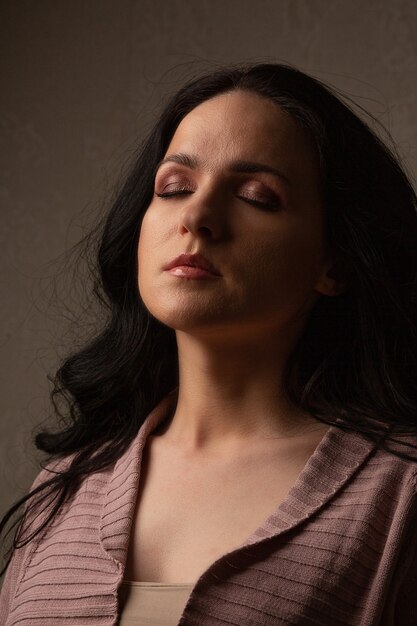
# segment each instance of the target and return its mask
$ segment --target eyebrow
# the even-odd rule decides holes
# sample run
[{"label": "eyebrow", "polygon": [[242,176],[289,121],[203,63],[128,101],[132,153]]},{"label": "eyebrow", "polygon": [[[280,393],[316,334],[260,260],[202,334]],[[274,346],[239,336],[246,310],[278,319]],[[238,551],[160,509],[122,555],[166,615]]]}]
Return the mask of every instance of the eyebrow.
[{"label": "eyebrow", "polygon": [[[244,173],[270,173],[290,185],[291,183],[290,179],[279,170],[268,165],[255,162],[240,160],[236,160],[228,163],[228,170],[233,172]],[[157,165],[154,174],[156,174],[159,168],[164,164],[172,162],[185,166],[191,169],[196,169],[201,165],[201,161],[196,156],[183,153],[176,153],[163,158]]]}]

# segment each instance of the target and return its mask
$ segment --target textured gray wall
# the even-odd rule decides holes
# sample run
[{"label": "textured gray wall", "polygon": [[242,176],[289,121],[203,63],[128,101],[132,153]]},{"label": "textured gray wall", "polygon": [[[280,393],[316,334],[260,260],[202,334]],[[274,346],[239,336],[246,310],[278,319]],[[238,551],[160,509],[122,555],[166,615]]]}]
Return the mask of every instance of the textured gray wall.
[{"label": "textured gray wall", "polygon": [[286,61],[351,94],[357,102],[374,113],[390,130],[415,181],[417,170],[417,3],[413,0],[193,0],[11,0],[0,5],[1,86],[0,93],[1,162],[0,279],[1,283],[0,444],[0,514],[26,491],[38,470],[36,461],[42,457],[31,444],[31,429],[50,413],[46,373],[53,370],[67,338],[60,335],[65,323],[49,305],[51,295],[50,276],[57,268],[47,265],[81,236],[88,214],[105,201],[119,170],[137,140],[146,132],[162,99],[191,74],[219,63],[243,61]]}]

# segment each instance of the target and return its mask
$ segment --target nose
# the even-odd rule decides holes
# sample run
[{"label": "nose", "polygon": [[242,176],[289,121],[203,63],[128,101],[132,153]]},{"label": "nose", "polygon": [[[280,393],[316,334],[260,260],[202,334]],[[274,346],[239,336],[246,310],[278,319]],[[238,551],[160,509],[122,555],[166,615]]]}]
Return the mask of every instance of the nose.
[{"label": "nose", "polygon": [[178,225],[178,229],[181,234],[189,232],[196,236],[211,238],[216,239],[223,237],[227,229],[227,201],[226,194],[220,190],[212,188],[205,190],[200,188],[196,192],[184,197],[184,202],[179,212]]}]

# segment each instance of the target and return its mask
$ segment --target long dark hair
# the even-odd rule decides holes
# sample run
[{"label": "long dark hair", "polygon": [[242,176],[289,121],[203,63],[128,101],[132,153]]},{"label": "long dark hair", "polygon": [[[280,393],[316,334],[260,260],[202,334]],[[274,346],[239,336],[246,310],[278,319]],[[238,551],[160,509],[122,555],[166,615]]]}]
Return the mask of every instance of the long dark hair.
[{"label": "long dark hair", "polygon": [[346,278],[346,288],[339,296],[321,296],[314,306],[307,325],[285,368],[285,385],[291,400],[322,422],[357,431],[404,459],[415,460],[406,451],[389,448],[394,435],[417,434],[417,394],[414,376],[417,364],[417,228],[416,195],[395,153],[371,128],[369,116],[367,124],[337,92],[293,67],[275,64],[224,67],[190,81],[171,98],[139,151],[104,221],[93,231],[101,234],[96,240],[88,235],[83,242],[94,249],[94,296],[107,317],[101,329],[78,350],[66,357],[52,380],[54,387],[50,395],[56,415],[68,422],[59,432],[41,431],[35,437],[35,446],[48,455],[47,463],[69,457],[65,471],[59,472],[16,502],[0,521],[0,533],[22,504],[47,488],[50,499],[51,511],[43,524],[29,537],[19,542],[26,514],[22,514],[12,548],[24,546],[50,522],[68,496],[72,494],[83,477],[112,465],[123,453],[156,403],[178,385],[178,356],[174,330],[155,320],[142,303],[137,286],[137,248],[141,221],[153,196],[154,172],[182,118],[198,104],[218,94],[236,89],[249,90],[272,100],[296,120],[312,140],[319,162],[326,217],[326,240],[340,275]]}]

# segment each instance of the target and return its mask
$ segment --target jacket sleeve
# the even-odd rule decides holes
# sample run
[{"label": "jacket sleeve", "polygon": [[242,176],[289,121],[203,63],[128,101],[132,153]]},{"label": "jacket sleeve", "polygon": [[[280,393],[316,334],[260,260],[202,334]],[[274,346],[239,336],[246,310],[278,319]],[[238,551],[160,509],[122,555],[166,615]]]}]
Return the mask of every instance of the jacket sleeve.
[{"label": "jacket sleeve", "polygon": [[[4,626],[6,622],[11,609],[11,605],[14,597],[17,585],[23,573],[27,555],[31,546],[30,542],[20,548],[14,550],[12,556],[5,573],[2,587],[0,591],[0,626]],[[42,469],[38,474],[30,487],[30,491],[47,479],[51,477],[47,469]],[[26,501],[24,511],[26,512],[28,501]]]},{"label": "jacket sleeve", "polygon": [[396,600],[395,615],[395,619],[394,624],[400,626],[416,626],[417,604],[417,556],[414,554],[411,565],[407,570],[404,580],[399,590],[399,593]]},{"label": "jacket sleeve", "polygon": [[[409,529],[405,539],[403,551],[396,574],[400,582],[395,604],[393,625],[398,626],[416,626],[417,604],[417,507],[415,504],[414,509],[414,513],[411,517],[409,525]],[[417,501],[417,481],[415,478],[415,489],[414,500]]]}]

